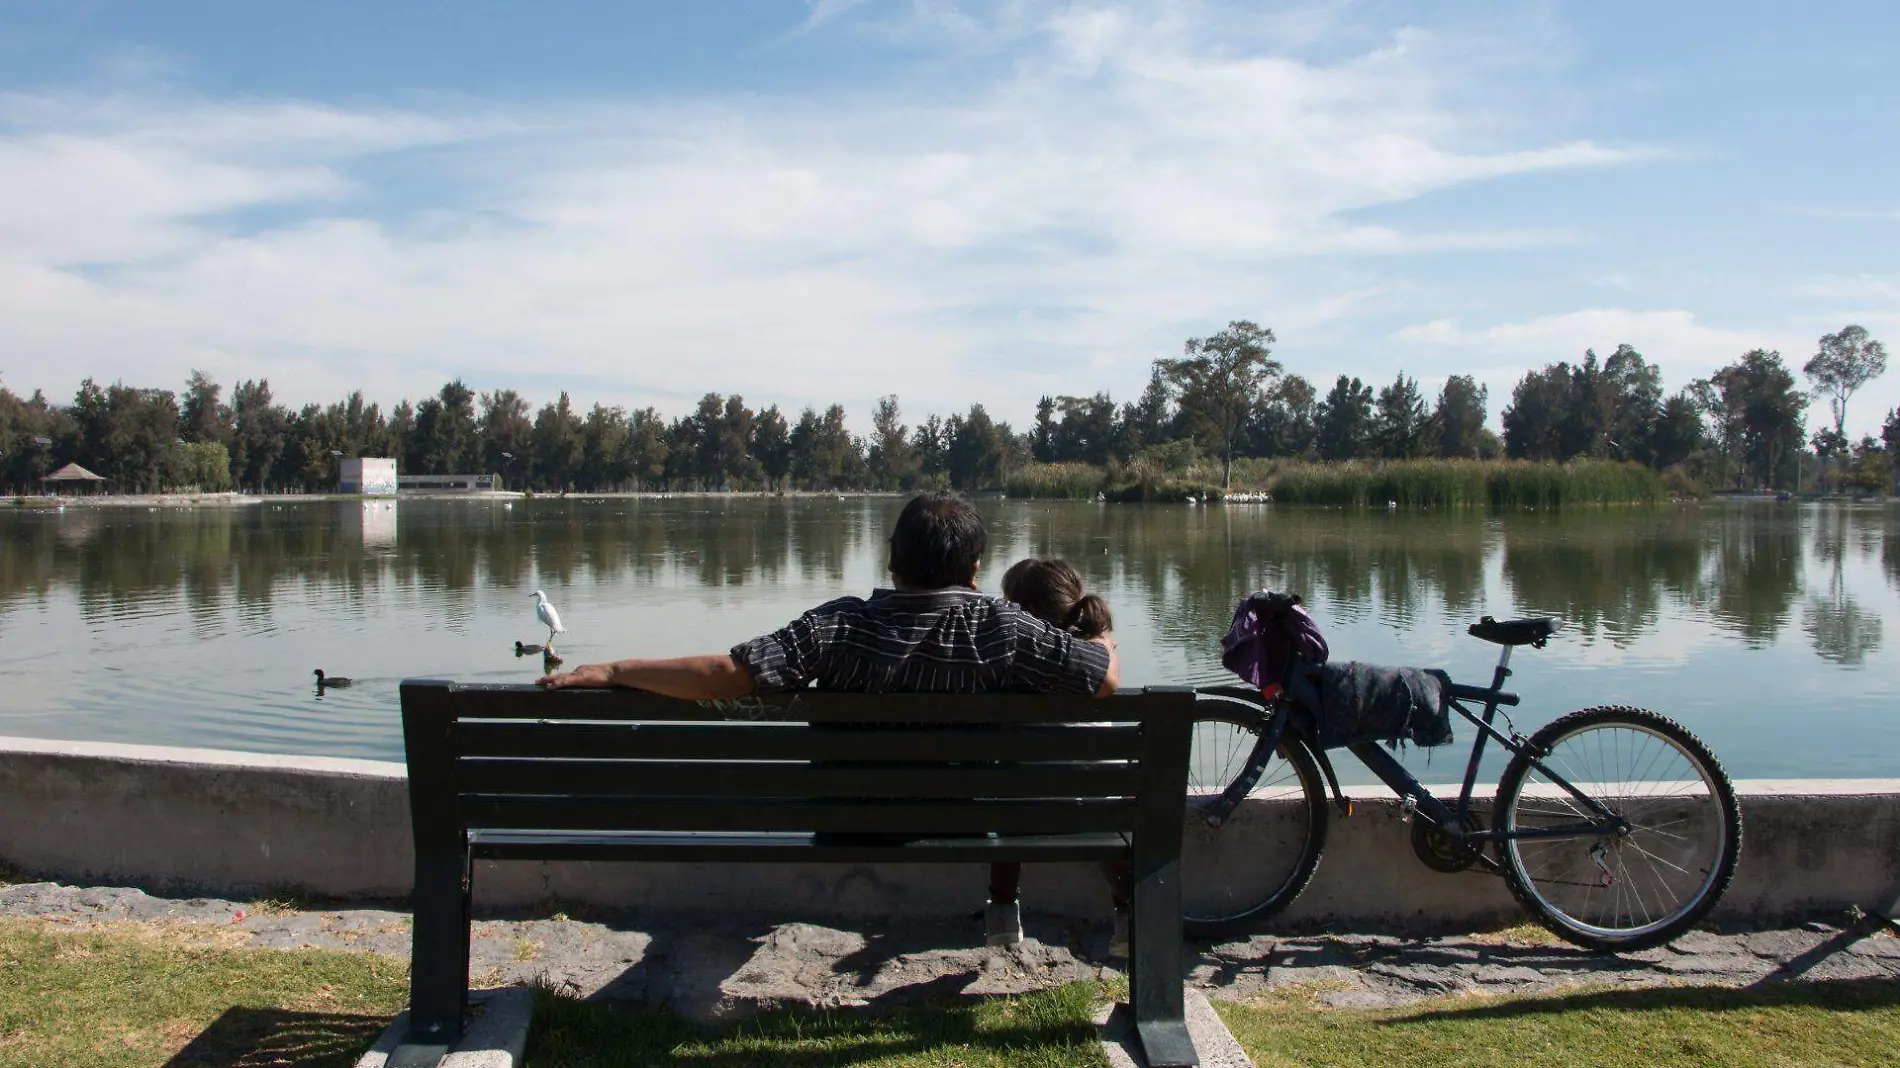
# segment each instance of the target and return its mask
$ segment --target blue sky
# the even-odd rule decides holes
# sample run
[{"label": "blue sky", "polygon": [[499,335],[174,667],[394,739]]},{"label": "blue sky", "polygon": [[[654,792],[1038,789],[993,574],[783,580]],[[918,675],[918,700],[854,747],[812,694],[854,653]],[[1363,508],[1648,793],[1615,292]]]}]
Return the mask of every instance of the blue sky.
[{"label": "blue sky", "polygon": [[[197,366],[225,382],[266,375],[285,401],[329,400],[354,387],[386,402],[431,391],[445,379],[681,412],[707,389],[794,408],[842,399],[862,427],[873,397],[895,391],[912,417],[980,402],[1021,425],[1040,393],[1139,392],[1151,361],[1237,317],[1272,325],[1284,364],[1323,385],[1341,371],[1383,384],[1402,370],[1434,389],[1449,373],[1474,373],[1491,386],[1494,415],[1525,368],[1634,343],[1679,387],[1753,347],[1778,348],[1797,369],[1822,335],[1852,321],[1900,344],[1900,93],[1888,68],[1900,42],[1900,8],[1890,4],[1639,3],[1068,3],[883,0],[690,4],[0,3],[0,373],[9,386],[69,396],[83,375],[176,387]],[[1854,400],[1849,431],[1871,430],[1900,399],[1900,366]]]}]

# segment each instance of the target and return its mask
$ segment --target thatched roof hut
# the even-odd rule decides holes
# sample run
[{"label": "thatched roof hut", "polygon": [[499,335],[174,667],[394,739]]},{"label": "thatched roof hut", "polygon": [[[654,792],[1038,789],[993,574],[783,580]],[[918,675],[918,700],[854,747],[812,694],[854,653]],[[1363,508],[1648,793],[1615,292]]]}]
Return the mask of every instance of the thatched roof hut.
[{"label": "thatched roof hut", "polygon": [[80,489],[84,492],[90,492],[104,485],[109,480],[75,463],[70,463],[42,479],[43,484],[49,484],[55,489]]}]

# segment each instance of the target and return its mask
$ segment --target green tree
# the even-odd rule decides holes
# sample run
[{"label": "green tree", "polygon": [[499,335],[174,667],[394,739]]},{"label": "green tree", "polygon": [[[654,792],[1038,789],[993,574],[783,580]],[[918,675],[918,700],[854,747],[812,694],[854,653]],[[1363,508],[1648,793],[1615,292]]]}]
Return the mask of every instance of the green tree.
[{"label": "green tree", "polygon": [[1663,406],[1655,431],[1649,436],[1652,461],[1657,468],[1666,468],[1685,461],[1701,446],[1704,436],[1701,414],[1693,396],[1685,392],[1679,392],[1669,398]]},{"label": "green tree", "polygon": [[500,474],[506,483],[520,478],[530,463],[533,424],[530,418],[531,407],[528,401],[514,390],[500,389],[483,393],[480,398],[481,410],[479,428],[483,472]]},{"label": "green tree", "polygon": [[649,407],[635,411],[630,418],[626,445],[627,455],[623,465],[639,489],[650,489],[662,483],[666,476],[669,448],[666,435],[667,429],[664,420],[655,409]]},{"label": "green tree", "polygon": [[1439,455],[1454,458],[1474,458],[1480,455],[1488,412],[1488,388],[1468,375],[1452,375],[1447,378],[1439,393],[1433,416],[1432,427],[1436,436],[1436,448]]},{"label": "green tree", "polygon": [[1116,408],[1108,393],[1102,392],[1089,397],[1061,396],[1055,402],[1062,416],[1055,429],[1054,458],[1063,461],[1074,461],[1102,465],[1108,462],[1116,436]]},{"label": "green tree", "polygon": [[616,490],[624,486],[632,473],[627,450],[630,429],[624,408],[595,403],[584,421],[582,429],[582,455],[577,485],[591,491]]},{"label": "green tree", "polygon": [[242,381],[234,388],[232,398],[233,439],[232,474],[242,486],[260,493],[270,488],[271,477],[285,448],[289,421],[289,413],[274,403],[268,380]]},{"label": "green tree", "polygon": [[231,439],[230,410],[221,402],[221,387],[203,371],[194,369],[189,376],[181,411],[180,435],[186,442],[205,442],[226,443]]},{"label": "green tree", "polygon": [[531,480],[543,490],[561,491],[577,483],[585,453],[585,435],[582,420],[574,413],[568,393],[563,391],[556,402],[544,405],[536,417],[531,434]]},{"label": "green tree", "polygon": [[1835,431],[1844,441],[1847,406],[1853,394],[1886,371],[1887,354],[1883,344],[1858,325],[1848,325],[1838,333],[1825,335],[1820,340],[1818,353],[1804,364],[1804,372],[1816,385],[1818,392],[1828,397]]},{"label": "green tree", "polygon": [[1803,372],[1815,385],[1819,393],[1828,397],[1834,424],[1830,444],[1838,447],[1829,450],[1835,455],[1846,456],[1848,439],[1845,430],[1848,401],[1866,384],[1884,373],[1888,361],[1884,345],[1871,337],[1865,329],[1857,325],[1848,325],[1837,333],[1825,335],[1820,339],[1818,353],[1804,364]]},{"label": "green tree", "polygon": [[1058,459],[1057,443],[1056,400],[1048,395],[1043,395],[1037,402],[1035,423],[1031,435],[1031,455],[1036,462],[1051,463]]},{"label": "green tree", "polygon": [[1380,456],[1393,459],[1413,458],[1425,447],[1429,416],[1415,380],[1409,378],[1401,371],[1392,385],[1379,389],[1372,431],[1373,444]]},{"label": "green tree", "polygon": [[758,458],[763,473],[771,488],[782,491],[792,464],[788,425],[775,403],[760,412],[754,424],[751,452]]},{"label": "green tree", "polygon": [[1231,322],[1226,329],[1206,339],[1189,338],[1180,359],[1158,360],[1155,366],[1176,393],[1190,433],[1222,456],[1224,487],[1231,485],[1231,467],[1241,435],[1274,380],[1282,373],[1281,365],[1271,358],[1269,346],[1276,342],[1272,331],[1245,320]]},{"label": "green tree", "polygon": [[920,463],[910,443],[908,428],[903,424],[897,395],[892,394],[879,399],[873,411],[873,432],[869,445],[867,458],[872,476],[879,487],[886,489],[907,489],[914,484]]},{"label": "green tree", "polygon": [[946,474],[952,487],[964,491],[976,491],[1000,486],[1006,470],[1011,443],[1008,428],[994,423],[981,404],[973,404],[967,414],[953,414],[943,425]]},{"label": "green tree", "polygon": [[1352,459],[1365,453],[1373,422],[1373,390],[1356,377],[1350,378],[1341,374],[1325,399],[1320,402],[1316,416],[1316,448],[1322,458],[1332,460]]},{"label": "green tree", "polygon": [[1795,379],[1782,363],[1779,352],[1757,349],[1690,387],[1710,419],[1726,459],[1736,465],[1737,485],[1745,478],[1764,488],[1774,487],[1783,457],[1800,447],[1808,397],[1795,388]]}]

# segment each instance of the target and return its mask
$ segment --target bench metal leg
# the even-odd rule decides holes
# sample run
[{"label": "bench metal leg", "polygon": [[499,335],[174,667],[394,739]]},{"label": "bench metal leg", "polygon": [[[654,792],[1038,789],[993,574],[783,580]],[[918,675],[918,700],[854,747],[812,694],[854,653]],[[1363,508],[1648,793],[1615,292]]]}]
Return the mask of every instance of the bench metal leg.
[{"label": "bench metal leg", "polygon": [[1200,1064],[1185,1023],[1179,860],[1174,858],[1145,875],[1138,872],[1131,915],[1130,997],[1137,1034],[1148,1065],[1152,1068],[1184,1068]]},{"label": "bench metal leg", "polygon": [[467,998],[470,927],[469,869],[466,852],[459,855],[418,857],[413,901],[410,1031],[404,1044],[450,1046],[460,1037]]}]

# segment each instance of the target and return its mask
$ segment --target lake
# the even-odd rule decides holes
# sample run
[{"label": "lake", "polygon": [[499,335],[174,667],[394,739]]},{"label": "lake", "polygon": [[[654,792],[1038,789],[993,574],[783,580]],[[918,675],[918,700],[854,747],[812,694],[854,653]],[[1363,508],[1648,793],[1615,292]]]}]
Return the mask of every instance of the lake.
[{"label": "lake", "polygon": [[[569,665],[624,656],[716,651],[785,622],[810,605],[883,582],[886,536],[901,499],[790,499],[417,499],[186,508],[71,507],[64,511],[0,511],[0,734],[402,759],[396,684],[406,676],[522,682],[540,675],[539,656],[515,657],[514,641],[540,642],[530,595],[545,589],[571,632],[558,644]],[[1751,502],[1510,516],[1301,510],[1270,506],[1134,506],[982,500],[993,547],[982,580],[991,591],[1007,562],[1031,553],[1069,556],[1115,609],[1125,685],[1229,682],[1215,655],[1237,599],[1260,587],[1305,595],[1337,658],[1444,667],[1461,681],[1486,682],[1497,650],[1463,634],[1479,615],[1557,614],[1571,624],[1544,650],[1519,653],[1512,684],[1527,700],[1513,715],[1526,730],[1579,706],[1622,702],[1662,710],[1704,736],[1735,777],[1900,776],[1900,662],[1884,631],[1900,642],[1900,508]],[[1464,753],[1441,750],[1406,758],[1431,782],[1457,777]],[[357,679],[351,689],[315,693],[313,668]],[[1359,782],[1369,778],[1348,758],[1341,774]]]}]

